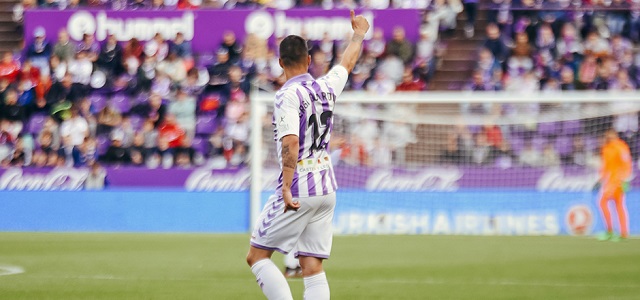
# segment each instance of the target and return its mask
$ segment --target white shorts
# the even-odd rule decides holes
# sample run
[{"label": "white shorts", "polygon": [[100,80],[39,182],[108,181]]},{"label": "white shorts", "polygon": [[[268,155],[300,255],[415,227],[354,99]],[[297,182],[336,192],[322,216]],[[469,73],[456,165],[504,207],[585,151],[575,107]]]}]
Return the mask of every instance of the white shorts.
[{"label": "white shorts", "polygon": [[265,206],[252,233],[250,242],[251,246],[262,249],[276,251],[287,254],[295,248],[295,256],[306,256],[327,259],[330,255],[332,244],[332,224],[336,199],[335,193],[327,195],[294,199],[300,202],[300,208],[296,211],[288,211],[284,213],[284,201],[281,197],[274,195],[270,197]]}]

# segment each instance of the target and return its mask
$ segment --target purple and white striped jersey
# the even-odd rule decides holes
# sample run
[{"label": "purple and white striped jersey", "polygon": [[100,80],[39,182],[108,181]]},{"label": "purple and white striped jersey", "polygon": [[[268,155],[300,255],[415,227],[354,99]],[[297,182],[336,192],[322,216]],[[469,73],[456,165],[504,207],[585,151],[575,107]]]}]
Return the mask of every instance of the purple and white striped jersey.
[{"label": "purple and white striped jersey", "polygon": [[[299,137],[298,163],[293,179],[291,190],[293,198],[308,197],[326,195],[335,192],[337,185],[328,149],[329,142],[333,125],[333,111],[336,99],[344,89],[348,76],[347,70],[339,65],[332,68],[328,74],[316,80],[308,73],[291,78],[284,85],[276,94],[274,105],[273,123],[280,167],[282,168],[282,146],[281,139],[288,135],[295,135]],[[283,177],[281,172],[278,180],[277,195],[282,196]]]}]

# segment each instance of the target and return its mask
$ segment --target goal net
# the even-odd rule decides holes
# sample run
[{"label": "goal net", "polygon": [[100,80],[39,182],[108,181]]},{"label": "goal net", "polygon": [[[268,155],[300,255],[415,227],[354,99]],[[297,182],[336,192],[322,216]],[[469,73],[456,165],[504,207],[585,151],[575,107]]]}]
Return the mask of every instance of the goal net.
[{"label": "goal net", "polygon": [[[380,96],[365,93],[345,92],[337,101],[333,117],[333,129],[330,150],[339,189],[334,226],[337,233],[408,234],[478,234],[521,235],[587,234],[600,226],[592,188],[598,182],[599,152],[602,134],[609,128],[615,128],[629,145],[635,160],[640,145],[637,138],[640,104],[637,93],[587,92],[526,94],[508,93],[477,93],[456,92],[402,93]],[[259,92],[253,99],[253,134],[251,163],[253,175],[254,214],[275,187],[279,171],[272,124],[273,93]]]}]

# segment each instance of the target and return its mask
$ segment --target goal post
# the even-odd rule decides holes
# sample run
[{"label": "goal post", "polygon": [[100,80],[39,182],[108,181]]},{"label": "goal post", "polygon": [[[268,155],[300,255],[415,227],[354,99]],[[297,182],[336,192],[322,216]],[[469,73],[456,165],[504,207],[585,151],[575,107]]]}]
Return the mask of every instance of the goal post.
[{"label": "goal post", "polygon": [[[337,100],[334,112],[331,152],[339,187],[339,199],[351,210],[341,216],[347,228],[362,228],[357,230],[345,229],[343,233],[366,233],[396,230],[401,233],[407,228],[394,225],[393,218],[411,219],[415,211],[428,210],[430,222],[414,219],[410,224],[428,224],[429,230],[406,231],[410,233],[436,233],[437,211],[446,211],[452,222],[458,222],[459,211],[479,211],[475,204],[465,207],[477,192],[480,202],[486,195],[488,205],[496,208],[485,213],[495,233],[517,232],[520,223],[501,218],[500,211],[517,193],[566,192],[580,193],[586,202],[592,187],[597,180],[600,138],[605,129],[616,128],[629,145],[636,160],[640,143],[637,133],[640,108],[640,93],[633,91],[587,91],[523,93],[513,92],[490,92],[445,91],[439,92],[398,92],[387,95],[376,95],[366,92],[344,92]],[[250,220],[252,227],[269,193],[275,188],[278,172],[278,166],[271,122],[275,92],[254,91],[251,98],[251,138],[250,161],[251,167]],[[529,194],[520,201],[513,200],[515,211],[554,211],[556,206],[537,195]],[[406,192],[410,200],[399,210],[388,208],[396,197]],[[568,224],[557,224],[558,232],[569,233]],[[564,198],[558,194],[545,194],[549,199]],[[465,234],[466,226],[461,228],[450,232]],[[562,213],[553,213],[555,219],[563,219]],[[451,202],[443,206],[444,198],[452,198]],[[564,210],[578,205],[569,203]],[[592,210],[591,219],[597,217]],[[380,226],[388,229],[374,229]]]}]

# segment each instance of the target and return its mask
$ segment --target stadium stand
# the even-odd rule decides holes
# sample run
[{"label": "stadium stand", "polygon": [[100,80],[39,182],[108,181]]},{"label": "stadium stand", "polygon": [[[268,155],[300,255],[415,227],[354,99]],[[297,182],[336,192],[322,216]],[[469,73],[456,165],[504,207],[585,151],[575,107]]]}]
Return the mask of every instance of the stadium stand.
[{"label": "stadium stand", "polygon": [[[225,32],[219,47],[203,53],[193,53],[189,44],[180,33],[171,41],[158,34],[150,42],[142,43],[134,39],[122,44],[111,38],[99,45],[90,34],[75,46],[66,32],[48,33],[35,30],[33,43],[25,46],[19,54],[5,53],[0,64],[0,88],[3,95],[1,133],[4,143],[0,159],[2,167],[37,165],[33,157],[46,155],[46,166],[82,166],[97,160],[107,164],[127,164],[170,167],[177,164],[179,155],[181,167],[212,163],[218,166],[238,166],[246,162],[249,136],[248,107],[251,81],[268,90],[277,89],[285,81],[275,53],[275,46],[250,35],[242,42],[231,32]],[[440,90],[445,89],[482,91],[631,90],[640,84],[635,47],[640,40],[640,21],[637,11],[626,2],[614,1],[609,4],[544,1],[501,2],[451,1],[435,0],[431,2],[400,1],[355,3],[351,1],[197,1],[87,1],[24,1],[13,8],[14,21],[22,22],[22,11],[29,9],[74,9],[78,6],[129,10],[144,9],[220,9],[274,7],[279,8],[317,6],[323,8],[425,8],[419,39],[414,42],[407,40],[403,28],[394,28],[391,40],[385,40],[383,32],[377,30],[367,44],[348,85],[349,90],[362,90],[381,95],[402,91]],[[509,156],[523,165],[553,165],[572,162],[573,153],[584,146],[592,152],[596,132],[615,121],[610,117],[598,120],[597,129],[587,119],[542,123],[535,129],[490,125],[439,131],[433,126],[421,131],[436,135],[439,144],[418,147],[441,153],[441,157],[423,160],[429,162],[493,164],[497,157]],[[312,60],[310,72],[317,76],[324,73],[335,63],[345,44],[326,38],[310,45]],[[508,116],[523,109],[507,105],[431,105],[421,108],[436,111],[455,112],[460,115],[489,114]],[[634,133],[625,135],[634,146],[638,123],[637,116],[628,118],[630,122],[617,122],[620,131]],[[535,115],[561,109],[533,104],[526,111]],[[548,154],[549,159],[542,162],[526,159],[533,151]]]}]

